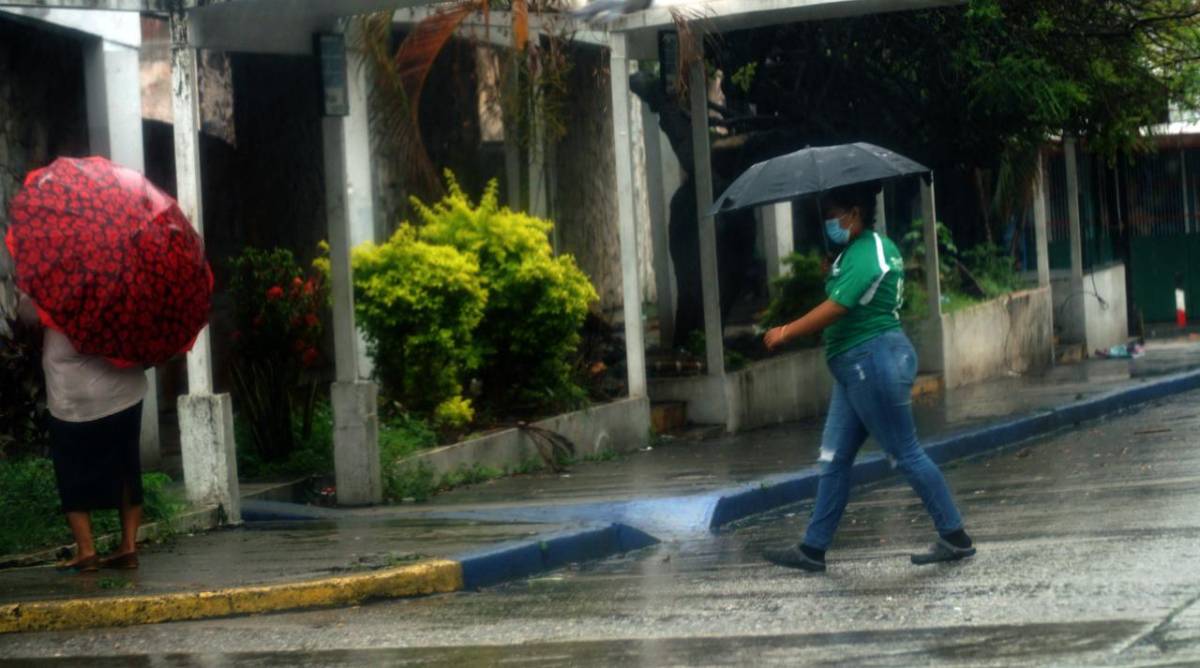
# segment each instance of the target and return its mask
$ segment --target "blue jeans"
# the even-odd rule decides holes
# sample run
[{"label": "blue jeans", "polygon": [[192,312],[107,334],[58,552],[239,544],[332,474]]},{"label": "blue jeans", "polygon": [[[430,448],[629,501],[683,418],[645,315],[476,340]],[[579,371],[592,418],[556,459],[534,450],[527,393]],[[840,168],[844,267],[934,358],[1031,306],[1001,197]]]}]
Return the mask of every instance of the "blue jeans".
[{"label": "blue jeans", "polygon": [[804,539],[805,544],[818,549],[828,549],[849,499],[853,462],[868,435],[874,436],[884,451],[896,464],[923,502],[938,532],[944,535],[962,528],[962,520],[942,474],[919,445],[911,407],[911,388],[917,371],[917,357],[912,345],[902,331],[896,330],[879,336],[834,357],[828,363],[835,382],[822,440],[820,461],[821,469],[816,502]]}]

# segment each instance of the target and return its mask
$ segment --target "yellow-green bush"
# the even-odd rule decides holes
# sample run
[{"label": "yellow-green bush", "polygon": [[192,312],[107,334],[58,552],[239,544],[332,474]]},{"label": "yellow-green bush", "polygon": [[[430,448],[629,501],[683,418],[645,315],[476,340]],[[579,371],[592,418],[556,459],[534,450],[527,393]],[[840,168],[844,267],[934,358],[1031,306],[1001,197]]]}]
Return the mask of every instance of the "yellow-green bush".
[{"label": "yellow-green bush", "polygon": [[427,206],[418,201],[412,202],[423,223],[418,232],[422,241],[452,247],[477,261],[483,288],[487,291],[486,308],[475,334],[482,351],[481,379],[485,398],[492,407],[518,413],[547,408],[568,408],[581,403],[585,395],[572,378],[572,359],[578,348],[580,331],[590,303],[598,298],[592,284],[568,254],[554,257],[548,235],[554,224],[498,205],[496,181],[490,183],[478,205],[474,205],[448,172],[448,195],[440,202]]},{"label": "yellow-green bush", "polygon": [[354,250],[353,257],[356,314],[363,329],[376,366],[376,372],[388,393],[410,410],[442,420],[438,427],[454,428],[470,422],[474,414],[469,401],[461,397],[463,378],[481,362],[481,349],[473,333],[482,318],[487,297],[476,258],[450,246],[427,243],[418,239],[414,229],[404,224],[385,244],[367,244]]}]

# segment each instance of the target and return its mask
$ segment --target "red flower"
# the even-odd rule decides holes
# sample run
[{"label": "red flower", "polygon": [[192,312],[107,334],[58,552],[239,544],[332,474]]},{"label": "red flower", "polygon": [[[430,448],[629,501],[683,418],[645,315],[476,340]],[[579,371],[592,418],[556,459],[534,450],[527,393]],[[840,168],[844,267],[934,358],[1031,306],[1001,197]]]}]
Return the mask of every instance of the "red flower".
[{"label": "red flower", "polygon": [[266,293],[267,300],[273,301],[278,299],[282,297],[284,293],[282,287],[276,285],[268,289]]},{"label": "red flower", "polygon": [[310,327],[318,327],[320,324],[320,320],[315,314],[310,312],[305,315],[305,323]]},{"label": "red flower", "polygon": [[312,295],[315,290],[315,284],[313,279],[309,278],[303,285],[303,291],[305,295]]},{"label": "red flower", "polygon": [[312,366],[317,361],[319,354],[315,348],[309,347],[304,352],[301,360],[304,366]]},{"label": "red flower", "polygon": [[293,278],[292,286],[294,289],[298,289],[302,287],[303,282],[298,276]]}]

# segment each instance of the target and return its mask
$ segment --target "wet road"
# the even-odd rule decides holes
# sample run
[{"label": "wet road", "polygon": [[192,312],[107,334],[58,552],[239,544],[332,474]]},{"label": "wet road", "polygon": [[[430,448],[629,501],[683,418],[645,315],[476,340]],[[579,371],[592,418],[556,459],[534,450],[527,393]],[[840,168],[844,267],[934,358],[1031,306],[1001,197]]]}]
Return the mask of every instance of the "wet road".
[{"label": "wet road", "polygon": [[75,665],[85,656],[91,665],[199,666],[372,665],[751,665],[844,664],[862,666],[961,665],[1200,665],[1200,393],[1189,393],[1120,418],[945,469],[981,551],[971,562],[920,569],[908,564],[907,554],[923,547],[933,535],[917,501],[905,485],[884,484],[856,492],[824,576],[805,575],[766,565],[757,556],[764,546],[796,540],[809,508],[804,504],[736,526],[711,539],[660,545],[634,554],[480,592],[376,604],[357,608],[89,632],[0,637],[0,657],[44,657],[37,665]]}]

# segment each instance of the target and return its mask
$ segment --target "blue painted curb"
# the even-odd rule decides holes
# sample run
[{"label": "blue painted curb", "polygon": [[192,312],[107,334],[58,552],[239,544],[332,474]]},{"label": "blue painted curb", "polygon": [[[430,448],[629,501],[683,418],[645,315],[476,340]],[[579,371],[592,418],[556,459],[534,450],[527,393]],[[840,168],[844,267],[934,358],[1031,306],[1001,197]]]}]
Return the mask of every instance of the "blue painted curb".
[{"label": "blue painted curb", "polygon": [[657,539],[641,531],[620,523],[541,537],[535,542],[518,542],[505,544],[459,557],[463,572],[464,589],[472,590],[556,569],[571,563],[599,559],[657,544]]},{"label": "blue painted curb", "polygon": [[[1115,415],[1144,403],[1200,388],[1200,370],[1170,376],[1135,387],[1118,390],[1051,409],[931,440],[925,443],[926,452],[935,462],[943,463],[1021,442],[1087,421]],[[792,474],[770,477],[758,483],[717,492],[718,499],[711,515],[710,530],[714,531],[726,524],[814,497],[820,473],[819,467],[811,467]],[[853,467],[853,484],[863,484],[880,480],[892,475],[894,471],[884,456],[877,454],[861,458]]]}]

